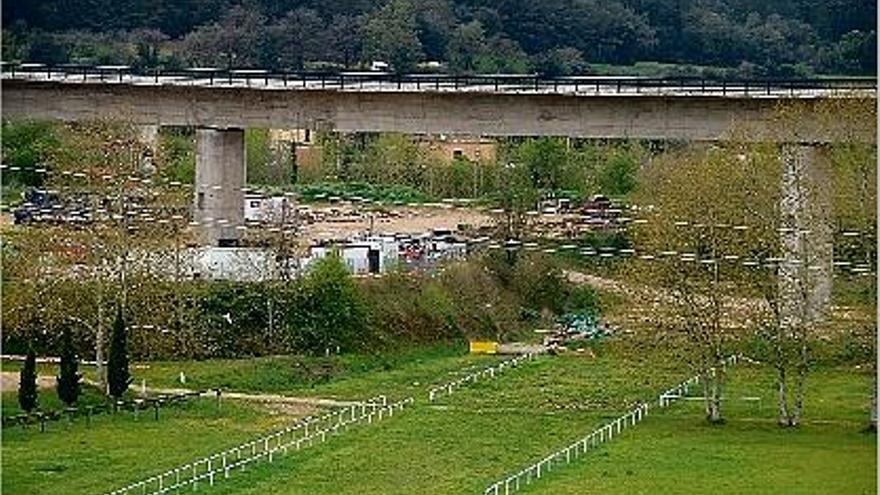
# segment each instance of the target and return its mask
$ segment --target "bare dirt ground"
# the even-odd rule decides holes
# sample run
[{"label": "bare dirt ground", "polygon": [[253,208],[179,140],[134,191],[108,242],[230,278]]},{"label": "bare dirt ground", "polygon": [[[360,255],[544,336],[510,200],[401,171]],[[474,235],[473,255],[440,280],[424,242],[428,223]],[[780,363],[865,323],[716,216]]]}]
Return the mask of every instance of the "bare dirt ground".
[{"label": "bare dirt ground", "polygon": [[436,229],[446,229],[455,231],[459,225],[468,225],[474,228],[491,224],[492,219],[488,213],[476,209],[460,208],[447,208],[423,206],[392,207],[382,212],[371,212],[359,211],[351,206],[323,206],[311,208],[317,217],[316,222],[304,225],[302,239],[307,242],[345,238],[370,230],[372,217],[372,230],[376,233],[421,233]]},{"label": "bare dirt ground", "polygon": [[[19,386],[20,380],[19,372],[15,371],[9,372],[0,372],[0,392],[4,392],[17,391]],[[56,379],[54,376],[46,375],[38,376],[38,388],[51,388],[55,387]]]},{"label": "bare dirt ground", "polygon": [[[654,328],[660,322],[673,318],[673,308],[678,302],[669,290],[617,280],[566,269],[564,273],[571,283],[588,285],[598,290],[616,294],[626,299],[625,309],[605,315],[605,319],[614,324],[629,329],[645,329]],[[729,297],[724,300],[727,308],[722,324],[728,327],[753,327],[759,319],[767,317],[767,302],[759,298]],[[865,319],[864,312],[852,307],[831,305],[829,324],[822,327],[822,334],[829,335],[843,328],[849,328],[852,323]]]},{"label": "bare dirt ground", "polygon": [[[323,408],[352,406],[353,402],[340,401],[329,399],[301,397],[293,397],[276,394],[256,394],[232,392],[226,392],[221,395],[221,400],[239,400],[258,404],[270,414],[301,417],[314,414]],[[0,392],[13,392],[18,390],[20,379],[19,372],[0,372]],[[38,379],[38,386],[42,389],[50,389],[56,386],[56,377],[48,375],[40,375]],[[147,393],[153,395],[192,392],[188,389],[161,389],[147,388]],[[140,386],[133,384],[130,388],[140,394],[142,390]],[[207,392],[205,397],[214,397],[214,392]],[[90,380],[83,380],[92,385],[96,384]]]}]

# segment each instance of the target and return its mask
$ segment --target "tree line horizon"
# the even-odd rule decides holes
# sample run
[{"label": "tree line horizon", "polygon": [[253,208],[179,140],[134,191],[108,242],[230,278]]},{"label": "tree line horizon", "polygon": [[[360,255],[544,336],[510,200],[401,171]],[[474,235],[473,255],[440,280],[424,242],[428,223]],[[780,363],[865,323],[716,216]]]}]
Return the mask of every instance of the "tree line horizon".
[{"label": "tree line horizon", "polygon": [[337,2],[258,0],[162,0],[155,2],[93,0],[70,5],[58,0],[35,2],[8,2],[3,5],[3,46],[5,60],[53,63],[122,63],[138,68],[178,69],[189,66],[256,67],[277,70],[364,68],[377,59],[389,63],[396,72],[411,72],[424,62],[440,62],[448,73],[460,74],[537,72],[546,75],[613,73],[754,77],[801,77],[819,74],[876,75],[876,3],[858,0],[806,2],[738,0],[730,2],[671,0],[644,2],[632,0],[552,0],[539,2],[467,0],[352,0]]}]

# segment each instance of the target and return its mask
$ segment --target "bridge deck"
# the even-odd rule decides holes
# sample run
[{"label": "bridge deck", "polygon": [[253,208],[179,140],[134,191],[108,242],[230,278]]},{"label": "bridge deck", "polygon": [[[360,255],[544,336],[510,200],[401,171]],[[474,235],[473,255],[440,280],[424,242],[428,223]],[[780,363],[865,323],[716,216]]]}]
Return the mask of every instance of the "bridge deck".
[{"label": "bridge deck", "polygon": [[120,69],[33,67],[27,69],[5,68],[1,78],[28,81],[47,81],[73,84],[157,86],[183,86],[300,91],[314,90],[356,92],[412,92],[516,94],[559,94],[579,96],[659,96],[749,98],[876,97],[876,80],[860,78],[768,80],[719,80],[692,78],[665,79],[629,77],[569,77],[547,78],[526,75],[462,76],[416,74],[404,75],[359,73],[319,74],[287,73],[277,74],[260,71],[209,71],[157,72],[153,74],[136,74]]}]

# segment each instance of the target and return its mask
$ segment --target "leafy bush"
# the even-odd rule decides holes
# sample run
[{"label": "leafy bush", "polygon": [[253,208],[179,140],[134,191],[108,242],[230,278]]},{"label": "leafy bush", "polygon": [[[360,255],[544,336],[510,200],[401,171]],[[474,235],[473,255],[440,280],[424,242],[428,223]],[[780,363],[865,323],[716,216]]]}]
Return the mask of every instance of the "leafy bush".
[{"label": "leafy bush", "polygon": [[300,283],[295,310],[288,314],[293,331],[293,343],[297,349],[314,354],[339,351],[344,352],[365,348],[369,345],[366,312],[361,295],[346,266],[338,256],[330,255],[315,263]]}]

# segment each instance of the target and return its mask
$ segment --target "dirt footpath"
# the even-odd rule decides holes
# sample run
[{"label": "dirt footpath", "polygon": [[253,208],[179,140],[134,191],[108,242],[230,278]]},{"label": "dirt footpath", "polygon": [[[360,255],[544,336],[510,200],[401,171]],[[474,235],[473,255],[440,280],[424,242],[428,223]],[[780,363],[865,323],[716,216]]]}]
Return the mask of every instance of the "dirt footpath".
[{"label": "dirt footpath", "polygon": [[[20,379],[20,374],[16,370],[11,372],[0,372],[0,392],[9,392],[18,390]],[[55,376],[43,375],[38,377],[38,388],[55,388],[56,380]]]}]

